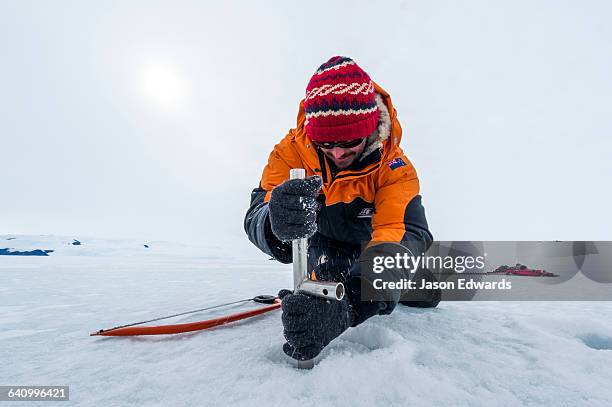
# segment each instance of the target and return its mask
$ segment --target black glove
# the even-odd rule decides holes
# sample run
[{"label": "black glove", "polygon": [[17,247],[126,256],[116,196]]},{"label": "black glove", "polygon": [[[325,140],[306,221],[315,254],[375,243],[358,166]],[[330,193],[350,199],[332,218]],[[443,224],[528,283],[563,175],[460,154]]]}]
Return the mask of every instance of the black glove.
[{"label": "black glove", "polygon": [[325,346],[351,326],[353,319],[352,309],[347,300],[328,300],[303,294],[294,294],[288,290],[281,290],[278,297],[282,299],[282,320],[284,328],[284,335],[287,341],[283,347],[283,351],[289,356],[297,360],[310,360],[317,356]]},{"label": "black glove", "polygon": [[[426,289],[410,290],[402,295],[400,303],[407,306],[421,308],[435,308],[441,300],[442,292],[440,288],[434,289]],[[439,281],[430,270],[421,267],[415,274],[412,280],[416,282],[417,287],[420,287],[424,281],[431,283]]]},{"label": "black glove", "polygon": [[269,205],[269,216],[272,231],[276,237],[282,241],[287,241],[302,238],[307,238],[312,236],[317,230],[317,213],[319,205],[316,199],[322,186],[322,182],[320,176],[312,176],[304,179],[300,179],[288,180],[279,185],[272,190]]}]

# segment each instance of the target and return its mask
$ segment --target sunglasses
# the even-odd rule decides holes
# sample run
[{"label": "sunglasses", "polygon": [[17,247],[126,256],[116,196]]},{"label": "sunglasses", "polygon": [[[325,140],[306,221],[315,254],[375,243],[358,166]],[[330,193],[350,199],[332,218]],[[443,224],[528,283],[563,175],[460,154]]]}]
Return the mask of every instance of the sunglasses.
[{"label": "sunglasses", "polygon": [[361,138],[359,139],[352,140],[348,141],[332,142],[314,142],[313,140],[313,144],[318,147],[324,149],[331,149],[336,147],[343,148],[351,148],[356,147],[362,143],[364,139],[365,138]]}]

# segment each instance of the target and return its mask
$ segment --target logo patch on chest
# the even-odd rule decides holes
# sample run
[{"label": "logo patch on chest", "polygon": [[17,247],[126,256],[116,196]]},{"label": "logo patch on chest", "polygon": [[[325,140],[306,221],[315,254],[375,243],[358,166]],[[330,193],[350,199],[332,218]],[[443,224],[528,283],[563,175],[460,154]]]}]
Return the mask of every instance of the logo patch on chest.
[{"label": "logo patch on chest", "polygon": [[397,168],[408,165],[403,161],[404,160],[400,157],[398,157],[388,162],[387,165],[391,168],[389,169],[394,170]]},{"label": "logo patch on chest", "polygon": [[374,212],[374,208],[368,207],[361,209],[357,215],[356,214],[356,218],[371,218]]}]

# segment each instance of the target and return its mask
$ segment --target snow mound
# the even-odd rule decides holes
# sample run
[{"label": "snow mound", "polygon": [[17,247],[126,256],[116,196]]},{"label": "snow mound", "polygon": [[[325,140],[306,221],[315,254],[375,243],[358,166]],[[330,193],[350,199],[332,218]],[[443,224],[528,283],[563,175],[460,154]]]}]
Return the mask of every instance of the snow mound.
[{"label": "snow mound", "polygon": [[[44,246],[58,251],[44,258],[6,256],[0,259],[0,340],[1,357],[0,374],[5,384],[70,385],[70,405],[151,406],[233,405],[238,406],[391,406],[424,405],[482,406],[548,405],[597,406],[612,405],[612,326],[612,304],[608,302],[445,302],[435,309],[415,309],[398,306],[391,316],[377,316],[341,335],[324,350],[317,365],[311,371],[297,370],[282,352],[283,337],[279,311],[208,331],[172,336],[121,338],[89,337],[90,331],[274,292],[292,285],[291,267],[268,261],[265,255],[252,260],[222,253],[224,249],[152,242],[150,252],[138,241],[91,239],[80,237],[18,237],[6,243],[37,248]],[[209,318],[210,314],[199,313],[170,323]],[[74,238],[82,242],[81,246],[70,245]]]}]

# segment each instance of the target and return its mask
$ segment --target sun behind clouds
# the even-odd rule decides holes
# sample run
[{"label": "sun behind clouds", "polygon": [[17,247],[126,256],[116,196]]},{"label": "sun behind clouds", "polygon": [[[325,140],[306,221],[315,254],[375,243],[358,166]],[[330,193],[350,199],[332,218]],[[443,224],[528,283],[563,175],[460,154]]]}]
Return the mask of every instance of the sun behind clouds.
[{"label": "sun behind clouds", "polygon": [[142,77],[143,89],[146,96],[149,100],[165,110],[175,110],[181,107],[185,91],[183,82],[176,72],[167,66],[160,65],[156,65],[148,68],[143,72]]}]

